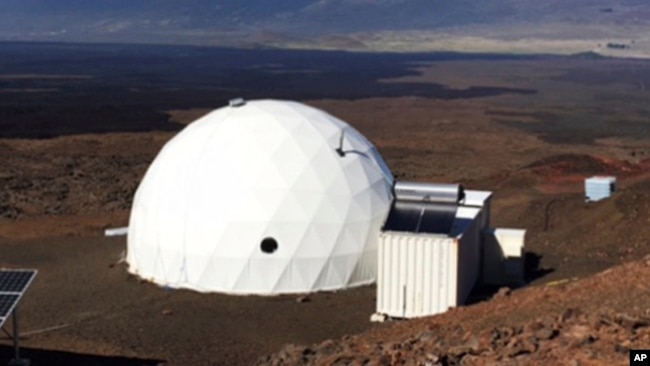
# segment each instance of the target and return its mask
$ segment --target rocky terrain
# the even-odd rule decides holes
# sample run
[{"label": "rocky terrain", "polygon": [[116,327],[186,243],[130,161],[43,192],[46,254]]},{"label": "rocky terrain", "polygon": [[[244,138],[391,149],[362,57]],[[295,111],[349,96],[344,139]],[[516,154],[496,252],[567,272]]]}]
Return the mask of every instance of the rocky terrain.
[{"label": "rocky terrain", "polygon": [[[462,181],[468,187],[495,190],[493,217],[495,224],[528,229],[527,249],[539,262],[528,267],[530,288],[502,289],[493,295],[479,296],[475,303],[429,318],[378,325],[367,322],[372,309],[372,287],[359,292],[310,296],[300,301],[289,298],[265,301],[228,299],[214,296],[201,300],[184,291],[168,295],[154,288],[133,288],[133,280],[124,282],[124,268],[115,264],[123,246],[106,243],[93,244],[105,228],[127,224],[130,198],[150,160],[173,132],[71,136],[45,140],[3,140],[3,200],[0,239],[5,244],[4,265],[38,266],[42,285],[35,287],[31,307],[27,296],[27,330],[38,332],[23,344],[40,349],[71,349],[81,353],[161,359],[170,364],[200,364],[209,358],[213,364],[293,364],[520,365],[562,364],[571,365],[599,365],[626,364],[629,349],[646,348],[650,343],[650,289],[644,284],[650,273],[650,228],[650,173],[646,159],[635,162],[582,154],[561,154],[562,148],[542,143],[540,153],[551,150],[557,154],[536,159],[534,149],[512,161],[518,168],[504,172],[499,166],[504,144],[480,145],[479,140],[517,136],[488,133],[494,126],[464,142],[475,153],[493,152],[475,167],[468,161],[464,172],[454,168],[460,160],[430,161],[433,151],[423,156],[390,147],[393,138],[401,139],[391,129],[371,128],[360,118],[356,126],[372,136],[397,175],[417,180]],[[187,309],[211,301],[228,319],[218,321],[224,329],[215,341],[242,327],[251,330],[242,332],[226,346],[194,350],[191,335],[184,342],[170,335],[185,327],[203,338],[214,329],[205,322],[203,306],[188,314]],[[369,112],[378,105],[412,109],[413,123],[420,124],[414,100],[383,100],[356,102],[313,101],[314,105],[346,115]],[[615,174],[619,179],[619,191],[611,199],[591,205],[583,201],[582,178],[595,174]],[[238,314],[241,308],[243,318],[256,314],[258,324],[303,324],[305,335],[289,339],[263,327],[262,341]],[[152,327],[160,321],[178,326],[169,334],[129,337],[136,316],[141,317],[141,330]],[[38,304],[56,303],[64,329],[39,334],[39,329],[51,327],[50,317],[37,315]],[[76,291],[88,285],[91,294],[102,288],[120,289],[120,300],[107,302],[110,291],[89,298]],[[70,265],[92,282],[77,283],[69,276],[67,286],[57,280]],[[318,339],[308,335],[310,328],[323,321],[337,326],[338,332],[317,331]],[[352,323],[339,315],[354,301],[361,304]],[[244,356],[252,339],[268,346],[256,346],[257,355]],[[167,342],[174,342],[173,355],[153,350]],[[49,262],[53,250],[70,259]],[[453,144],[456,127],[441,133]],[[480,166],[485,175],[479,180],[468,178]],[[439,102],[424,102],[428,110]],[[75,315],[83,307],[90,315]],[[370,114],[367,122],[379,127]],[[74,261],[85,251],[83,262]],[[444,102],[449,108],[459,102]],[[274,309],[272,318],[268,314],[265,309]],[[95,364],[111,364],[97,359]],[[56,288],[57,296],[48,291]]]},{"label": "rocky terrain", "polygon": [[[327,341],[311,346],[288,345],[276,354],[261,358],[257,365],[305,365],[309,364],[346,365],[601,365],[628,365],[630,349],[646,349],[650,343],[650,310],[647,306],[650,297],[649,288],[642,283],[650,273],[650,256],[641,260],[614,268],[590,278],[566,284],[549,284],[543,287],[512,292],[506,288],[501,289],[490,301],[466,308],[458,308],[440,316],[393,325],[389,332],[385,329],[335,341]],[[590,295],[593,290],[610,301],[594,302]]]},{"label": "rocky terrain", "polygon": [[[0,267],[39,268],[38,277],[21,302],[22,347],[32,364],[103,365],[242,365],[261,364],[390,365],[627,365],[629,349],[650,348],[650,179],[650,131],[647,127],[648,96],[643,86],[649,81],[650,69],[645,61],[591,58],[467,59],[413,60],[408,73],[398,69],[408,62],[378,57],[374,74],[355,76],[372,57],[325,58],[324,65],[315,62],[324,55],[299,53],[287,58],[309,64],[300,69],[267,65],[285,58],[264,54],[246,69],[265,77],[265,89],[259,90],[258,78],[238,84],[235,76],[249,75],[236,68],[206,68],[224,58],[234,65],[247,54],[199,52],[200,68],[173,70],[187,59],[170,57],[188,49],[150,50],[136,58],[134,48],[74,48],[69,57],[62,45],[32,49],[21,45],[0,60],[13,74],[0,77],[2,137],[0,141]],[[102,237],[106,228],[127,225],[131,198],[152,159],[177,130],[211,108],[225,105],[227,96],[252,90],[269,97],[297,99],[344,119],[375,143],[398,179],[431,182],[461,182],[466,188],[493,190],[492,226],[526,228],[527,282],[525,288],[477,289],[467,305],[427,318],[378,324],[368,322],[375,305],[373,286],[301,296],[237,297],[160,288],[127,274],[123,261],[125,239]],[[584,179],[592,175],[616,175],[618,190],[610,199],[595,203],[584,202]],[[302,90],[305,69],[331,82]],[[0,338],[0,364],[12,357],[11,339]],[[57,62],[43,66],[39,55],[46,54]],[[327,67],[332,62],[347,69],[347,74]],[[177,60],[170,69],[161,60]],[[83,78],[67,78],[61,75],[88,75]],[[147,116],[145,123],[137,124],[138,116]]]}]

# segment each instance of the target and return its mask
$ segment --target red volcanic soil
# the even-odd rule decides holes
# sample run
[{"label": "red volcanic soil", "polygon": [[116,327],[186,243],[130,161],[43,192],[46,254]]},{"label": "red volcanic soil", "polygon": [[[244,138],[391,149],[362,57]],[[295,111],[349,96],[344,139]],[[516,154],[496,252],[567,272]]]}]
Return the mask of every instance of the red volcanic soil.
[{"label": "red volcanic soil", "polygon": [[650,159],[645,159],[636,163],[628,161],[582,154],[561,154],[543,158],[522,167],[515,172],[503,172],[488,179],[503,184],[510,180],[517,180],[528,179],[535,182],[535,188],[544,194],[576,193],[584,191],[584,179],[594,176],[615,176],[619,182],[630,182],[645,178],[650,170]]},{"label": "red volcanic soil", "polygon": [[650,343],[650,313],[648,309],[650,290],[645,283],[650,273],[650,256],[643,259],[614,268],[592,277],[572,282],[511,291],[500,291],[493,299],[468,307],[460,307],[438,316],[394,324],[390,327],[372,330],[359,335],[335,341],[327,341],[311,346],[287,346],[277,353],[260,359],[257,365],[333,365],[338,364],[361,365],[621,365],[628,365],[629,349],[646,349]]},{"label": "red volcanic soil", "polygon": [[[627,364],[628,349],[650,348],[650,288],[645,284],[650,275],[650,184],[648,161],[628,161],[628,146],[551,144],[525,132],[490,120],[481,101],[438,101],[415,98],[309,102],[349,122],[374,141],[399,179],[441,182],[463,182],[467,188],[494,190],[492,225],[527,229],[529,287],[509,290],[435,317],[379,325],[368,322],[375,305],[373,286],[331,293],[318,293],[307,296],[241,297],[166,290],[130,277],[120,259],[125,249],[124,238],[102,238],[104,228],[127,225],[131,197],[150,162],[173,133],[157,132],[67,136],[46,140],[0,139],[0,267],[39,268],[39,275],[20,304],[23,353],[36,365],[248,365],[252,364],[487,365],[600,365]],[[616,175],[621,189],[611,198],[597,203],[584,203],[583,177],[598,174]],[[0,364],[9,360],[12,351],[10,338],[0,339]]]},{"label": "red volcanic soil", "polygon": [[628,365],[629,349],[647,349],[650,343],[650,288],[646,283],[650,273],[650,181],[645,166],[585,156],[559,155],[536,162],[504,179],[521,182],[519,175],[528,174],[529,184],[538,180],[547,184],[558,184],[551,178],[576,171],[586,175],[619,173],[623,186],[612,198],[596,203],[585,203],[581,192],[556,194],[538,190],[533,193],[537,197],[517,216],[521,226],[528,228],[527,251],[543,255],[535,273],[528,273],[532,286],[519,289],[502,288],[489,299],[427,318],[398,322],[387,328],[374,329],[355,336],[308,345],[289,345],[277,353],[260,358],[257,365],[348,364],[401,365]]}]

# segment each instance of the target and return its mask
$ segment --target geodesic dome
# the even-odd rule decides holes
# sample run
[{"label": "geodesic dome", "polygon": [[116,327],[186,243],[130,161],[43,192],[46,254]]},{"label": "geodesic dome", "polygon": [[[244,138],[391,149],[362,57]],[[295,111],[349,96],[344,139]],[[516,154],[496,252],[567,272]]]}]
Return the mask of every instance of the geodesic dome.
[{"label": "geodesic dome", "polygon": [[392,174],[374,146],[357,131],[344,122],[322,111],[296,102],[262,100],[247,102],[218,109],[192,123],[167,143],[150,166],[135,195],[129,222],[127,260],[130,272],[161,285],[194,290],[238,294],[266,294],[296,293],[339,289],[373,282],[376,276],[377,240],[392,201]]}]

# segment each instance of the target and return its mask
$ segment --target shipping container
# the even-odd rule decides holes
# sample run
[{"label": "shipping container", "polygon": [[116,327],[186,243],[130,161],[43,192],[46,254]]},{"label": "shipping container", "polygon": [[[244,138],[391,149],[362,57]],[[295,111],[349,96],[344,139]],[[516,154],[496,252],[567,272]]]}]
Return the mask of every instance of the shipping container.
[{"label": "shipping container", "polygon": [[464,303],[478,279],[480,268],[480,245],[481,235],[480,208],[459,207],[450,234],[386,231],[380,234],[378,246],[377,313],[396,318],[411,318],[437,314]]}]

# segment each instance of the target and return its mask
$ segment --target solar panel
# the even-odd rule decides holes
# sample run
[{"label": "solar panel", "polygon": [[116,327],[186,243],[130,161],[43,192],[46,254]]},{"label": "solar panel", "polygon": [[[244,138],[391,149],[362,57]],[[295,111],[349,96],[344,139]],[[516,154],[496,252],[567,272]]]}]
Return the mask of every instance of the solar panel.
[{"label": "solar panel", "polygon": [[0,272],[0,328],[12,312],[27,288],[31,283],[37,272],[36,270],[24,270],[2,269]]},{"label": "solar panel", "polygon": [[29,285],[36,274],[36,270],[0,270],[0,293],[9,292],[23,292]]},{"label": "solar panel", "polygon": [[0,296],[0,323],[4,321],[2,319],[6,318],[10,314],[18,300],[21,295],[15,294],[2,294]]},{"label": "solar panel", "polygon": [[397,231],[427,233],[442,234],[450,234],[455,219],[458,206],[456,205],[435,203],[403,201],[396,201],[390,211],[383,230],[390,231]]}]

